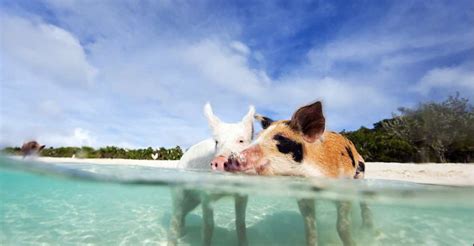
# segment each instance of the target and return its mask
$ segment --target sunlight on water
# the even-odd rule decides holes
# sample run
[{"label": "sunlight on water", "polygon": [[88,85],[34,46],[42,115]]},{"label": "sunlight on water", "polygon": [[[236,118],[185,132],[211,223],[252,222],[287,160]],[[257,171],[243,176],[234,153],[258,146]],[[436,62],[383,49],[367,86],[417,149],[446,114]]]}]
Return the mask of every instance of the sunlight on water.
[{"label": "sunlight on water", "polygon": [[[355,240],[360,245],[472,245],[474,241],[474,190],[471,186],[467,188],[421,185],[411,183],[367,180],[362,182],[351,181],[305,180],[294,178],[270,178],[229,175],[134,166],[115,166],[84,164],[69,166],[59,164],[51,165],[41,165],[0,158],[0,241],[4,245],[69,244],[88,243],[106,245],[166,244],[168,228],[172,209],[170,190],[177,186],[202,191],[250,194],[247,210],[247,228],[250,245],[305,245],[303,223],[294,198],[317,197],[317,221],[320,245],[341,245],[335,228],[336,216],[335,200],[368,201],[374,213],[375,230],[364,230],[360,228],[361,221],[358,206],[353,206],[352,220]],[[233,200],[228,196],[214,203],[216,226],[213,239],[213,245],[237,245]],[[199,207],[187,217],[186,235],[179,242],[184,245],[200,245],[201,213]]]}]

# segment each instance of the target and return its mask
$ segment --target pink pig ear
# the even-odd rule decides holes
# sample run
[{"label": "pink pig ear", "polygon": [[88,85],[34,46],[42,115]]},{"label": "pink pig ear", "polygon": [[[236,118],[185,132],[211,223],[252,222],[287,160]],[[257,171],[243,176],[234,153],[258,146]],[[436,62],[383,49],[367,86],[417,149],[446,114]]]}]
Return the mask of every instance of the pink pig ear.
[{"label": "pink pig ear", "polygon": [[321,137],[324,132],[325,128],[325,118],[322,111],[322,105],[320,101],[302,107],[296,111],[293,115],[291,120],[289,124],[291,128],[300,132],[301,132],[305,141],[312,143]]}]

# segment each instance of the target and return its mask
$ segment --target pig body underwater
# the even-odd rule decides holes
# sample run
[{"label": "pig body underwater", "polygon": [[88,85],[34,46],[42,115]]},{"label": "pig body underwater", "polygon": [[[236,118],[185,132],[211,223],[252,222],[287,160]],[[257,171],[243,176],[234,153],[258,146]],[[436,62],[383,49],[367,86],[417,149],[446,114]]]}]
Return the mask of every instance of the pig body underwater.
[{"label": "pig body underwater", "polygon": [[[231,172],[241,172],[269,176],[290,176],[313,177],[344,178],[352,178],[359,179],[363,178],[365,169],[364,160],[357,151],[353,143],[343,136],[335,132],[325,131],[325,118],[323,114],[321,101],[302,107],[295,112],[290,120],[274,121],[264,116],[256,116],[264,129],[250,146],[239,154],[231,156],[225,164],[225,170]],[[317,241],[315,221],[314,199],[303,199],[297,202],[305,222],[306,238],[308,245],[315,245]],[[337,208],[338,212],[337,229],[340,237],[344,245],[354,245],[351,234],[349,213],[352,205],[348,202],[337,202]],[[364,226],[372,227],[371,212],[365,203],[361,203],[361,210]]]}]

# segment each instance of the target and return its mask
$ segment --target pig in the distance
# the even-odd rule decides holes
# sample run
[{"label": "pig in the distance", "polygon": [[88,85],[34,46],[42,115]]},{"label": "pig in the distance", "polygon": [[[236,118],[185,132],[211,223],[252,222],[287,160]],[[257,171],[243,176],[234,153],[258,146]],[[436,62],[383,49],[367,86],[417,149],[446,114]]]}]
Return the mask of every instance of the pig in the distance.
[{"label": "pig in the distance", "polygon": [[[258,116],[264,130],[257,136],[255,141],[246,149],[237,155],[232,155],[225,164],[225,171],[272,176],[291,176],[314,177],[345,178],[363,178],[365,166],[363,158],[360,156],[352,142],[340,134],[325,130],[325,118],[323,114],[321,102],[316,102],[309,105],[302,107],[295,112],[290,120],[274,121],[266,117]],[[308,245],[315,245],[317,241],[316,237],[314,203],[313,199],[305,199],[298,202],[299,207],[305,221],[306,237]],[[352,245],[353,241],[351,236],[349,212],[351,206],[349,202],[338,202],[337,207],[338,211],[337,228],[339,235],[344,245]],[[361,208],[364,226],[372,227],[370,211],[365,203],[361,203]]]},{"label": "pig in the distance", "polygon": [[45,145],[41,145],[36,141],[30,141],[25,143],[24,143],[21,148],[21,150],[23,158],[27,157],[28,156],[37,156],[42,149],[44,149]]},{"label": "pig in the distance", "polygon": [[[213,112],[210,104],[206,104],[204,108],[204,112],[212,132],[212,138],[201,141],[187,150],[179,161],[178,168],[187,169],[216,170],[224,170],[224,164],[232,153],[237,153],[248,147],[253,138],[253,123],[255,111],[254,107],[250,106],[248,113],[244,116],[240,122],[232,123],[226,123],[220,120]],[[207,193],[186,189],[178,188],[173,190],[173,214],[171,219],[168,245],[176,245],[180,237],[184,235],[185,227],[185,219],[186,215],[200,204],[202,205],[203,222],[202,231],[202,245],[211,245],[214,224],[212,203],[226,194]],[[248,197],[243,195],[233,194],[235,202],[236,226],[238,245],[248,245],[246,233],[245,213]]]}]

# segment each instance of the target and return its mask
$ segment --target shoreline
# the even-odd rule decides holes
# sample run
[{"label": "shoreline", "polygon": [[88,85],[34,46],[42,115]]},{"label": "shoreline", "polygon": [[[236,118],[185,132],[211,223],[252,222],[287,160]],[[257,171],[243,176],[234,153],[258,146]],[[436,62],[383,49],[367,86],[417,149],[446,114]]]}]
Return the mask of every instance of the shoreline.
[{"label": "shoreline", "polygon": [[100,158],[80,158],[58,157],[38,157],[33,160],[46,163],[65,163],[73,165],[74,164],[81,164],[86,163],[102,165],[124,165],[145,166],[149,167],[172,168],[177,168],[178,160],[148,160],[126,159],[122,159]]},{"label": "shoreline", "polygon": [[[378,179],[393,180],[428,184],[460,186],[474,186],[474,164],[434,163],[425,163],[421,164],[407,163],[370,162],[366,162],[365,179]],[[165,160],[145,160],[123,159],[91,159],[52,157],[39,157],[34,159],[39,162],[46,163],[60,163],[73,165],[86,163],[102,165],[129,165],[153,167],[168,168],[176,168],[179,161]]]},{"label": "shoreline", "polygon": [[366,163],[366,168],[365,179],[381,179],[403,181],[425,184],[447,185],[458,186],[474,186],[474,164],[470,163],[471,164],[437,163],[426,163],[422,164],[404,163],[371,162]]}]

